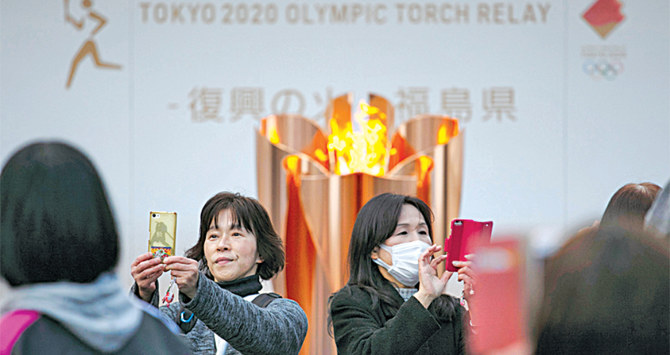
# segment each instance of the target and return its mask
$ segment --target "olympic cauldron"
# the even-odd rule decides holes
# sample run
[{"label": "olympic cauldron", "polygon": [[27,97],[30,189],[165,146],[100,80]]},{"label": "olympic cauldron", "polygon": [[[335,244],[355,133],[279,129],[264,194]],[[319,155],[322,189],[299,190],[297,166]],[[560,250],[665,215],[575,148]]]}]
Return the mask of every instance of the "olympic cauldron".
[{"label": "olympic cauldron", "polygon": [[[435,215],[434,228],[435,242],[440,243],[448,233],[449,221],[458,216],[461,194],[463,154],[463,133],[459,132],[458,121],[447,116],[435,115],[418,115],[399,126],[389,138],[388,130],[394,127],[394,108],[385,98],[370,93],[368,103],[362,102],[352,120],[352,93],[335,98],[330,104],[325,114],[330,123],[330,134],[326,134],[315,122],[298,115],[271,115],[262,119],[256,138],[258,196],[286,245],[286,269],[273,280],[274,290],[300,303],[309,318],[310,329],[301,353],[335,353],[334,345],[327,332],[327,300],[330,295],[346,284],[348,278],[347,261],[348,247],[355,219],[360,208],[371,198],[381,193],[390,192],[417,196],[430,205]],[[360,132],[354,132],[354,125],[360,126]]]}]

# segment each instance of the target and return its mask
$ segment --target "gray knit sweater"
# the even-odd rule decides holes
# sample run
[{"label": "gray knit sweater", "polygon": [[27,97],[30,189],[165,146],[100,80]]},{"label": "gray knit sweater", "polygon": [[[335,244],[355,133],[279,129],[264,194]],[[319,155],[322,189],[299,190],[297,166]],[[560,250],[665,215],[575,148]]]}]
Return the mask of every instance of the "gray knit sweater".
[{"label": "gray knit sweater", "polygon": [[[197,317],[197,322],[191,331],[184,335],[191,345],[194,354],[216,354],[215,333],[228,342],[226,354],[298,354],[307,333],[308,321],[303,309],[294,301],[282,298],[276,299],[265,308],[261,308],[222,288],[201,273],[194,298],[190,300],[184,295],[180,294],[180,302]],[[177,323],[181,306],[176,302],[167,307],[161,305],[160,310],[163,316]],[[154,292],[151,304],[158,306],[158,293]]]}]

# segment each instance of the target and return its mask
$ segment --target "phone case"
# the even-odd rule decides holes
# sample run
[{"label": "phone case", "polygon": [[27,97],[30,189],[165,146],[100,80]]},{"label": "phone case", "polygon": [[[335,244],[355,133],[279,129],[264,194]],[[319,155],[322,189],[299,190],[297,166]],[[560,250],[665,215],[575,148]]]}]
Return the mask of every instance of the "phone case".
[{"label": "phone case", "polygon": [[468,219],[453,219],[451,225],[451,234],[445,241],[446,249],[448,256],[446,266],[446,271],[458,271],[457,267],[453,266],[452,261],[465,261],[465,255],[471,253],[476,244],[488,243],[491,237],[493,222],[489,221],[481,222]]},{"label": "phone case", "polygon": [[150,221],[149,228],[150,236],[149,234],[148,249],[155,256],[163,257],[176,255],[174,254],[176,243],[176,226],[177,216],[176,212],[158,212],[152,211],[149,213]]}]

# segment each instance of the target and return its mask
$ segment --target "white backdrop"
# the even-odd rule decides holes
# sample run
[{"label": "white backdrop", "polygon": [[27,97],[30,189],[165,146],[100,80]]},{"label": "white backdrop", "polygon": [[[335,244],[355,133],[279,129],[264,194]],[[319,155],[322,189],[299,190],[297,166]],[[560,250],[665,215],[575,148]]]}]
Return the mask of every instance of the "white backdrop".
[{"label": "white backdrop", "polygon": [[[88,152],[107,184],[123,242],[123,253],[119,268],[124,283],[130,285],[129,264],[147,246],[149,210],[178,211],[178,254],[197,241],[199,209],[210,196],[223,189],[256,196],[254,132],[261,117],[274,112],[297,112],[325,123],[321,115],[329,98],[351,91],[360,98],[370,92],[383,95],[396,105],[398,123],[417,113],[448,113],[460,118],[466,135],[462,217],[495,221],[494,233],[539,228],[567,229],[599,217],[612,193],[625,183],[649,181],[662,185],[670,178],[670,1],[625,1],[619,10],[602,1],[598,14],[624,18],[604,37],[582,15],[597,2],[593,0],[528,2],[515,0],[501,1],[324,2],[316,1],[95,1],[87,11],[79,1],[2,0],[1,5],[0,152],[3,164],[12,152],[29,141],[46,138],[66,140]],[[78,64],[70,87],[65,87],[75,56],[89,39],[102,62],[119,65],[120,69],[96,67],[91,52]],[[86,14],[90,9],[107,22],[94,34],[98,21]],[[83,23],[81,29],[65,19],[66,14]]]}]

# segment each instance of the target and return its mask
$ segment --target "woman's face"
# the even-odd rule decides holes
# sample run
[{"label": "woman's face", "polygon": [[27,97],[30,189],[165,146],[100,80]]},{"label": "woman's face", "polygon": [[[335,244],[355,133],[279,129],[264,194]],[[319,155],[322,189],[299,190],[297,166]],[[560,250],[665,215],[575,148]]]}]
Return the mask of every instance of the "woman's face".
[{"label": "woman's face", "polygon": [[257,244],[255,235],[241,226],[236,226],[232,225],[231,211],[226,209],[219,212],[217,225],[214,218],[211,222],[205,240],[203,248],[208,267],[215,281],[219,282],[226,281],[232,281],[256,274],[258,264],[263,262],[257,251]]},{"label": "woman's face", "polygon": [[[385,240],[383,244],[390,247],[400,244],[420,240],[430,245],[432,244],[425,219],[418,209],[412,205],[408,204],[404,204],[402,208],[394,231],[389,238]],[[379,258],[387,264],[392,266],[391,254],[386,250],[376,247],[370,256],[374,259]],[[381,267],[380,270],[387,271]],[[385,272],[381,273],[386,277]]]}]

